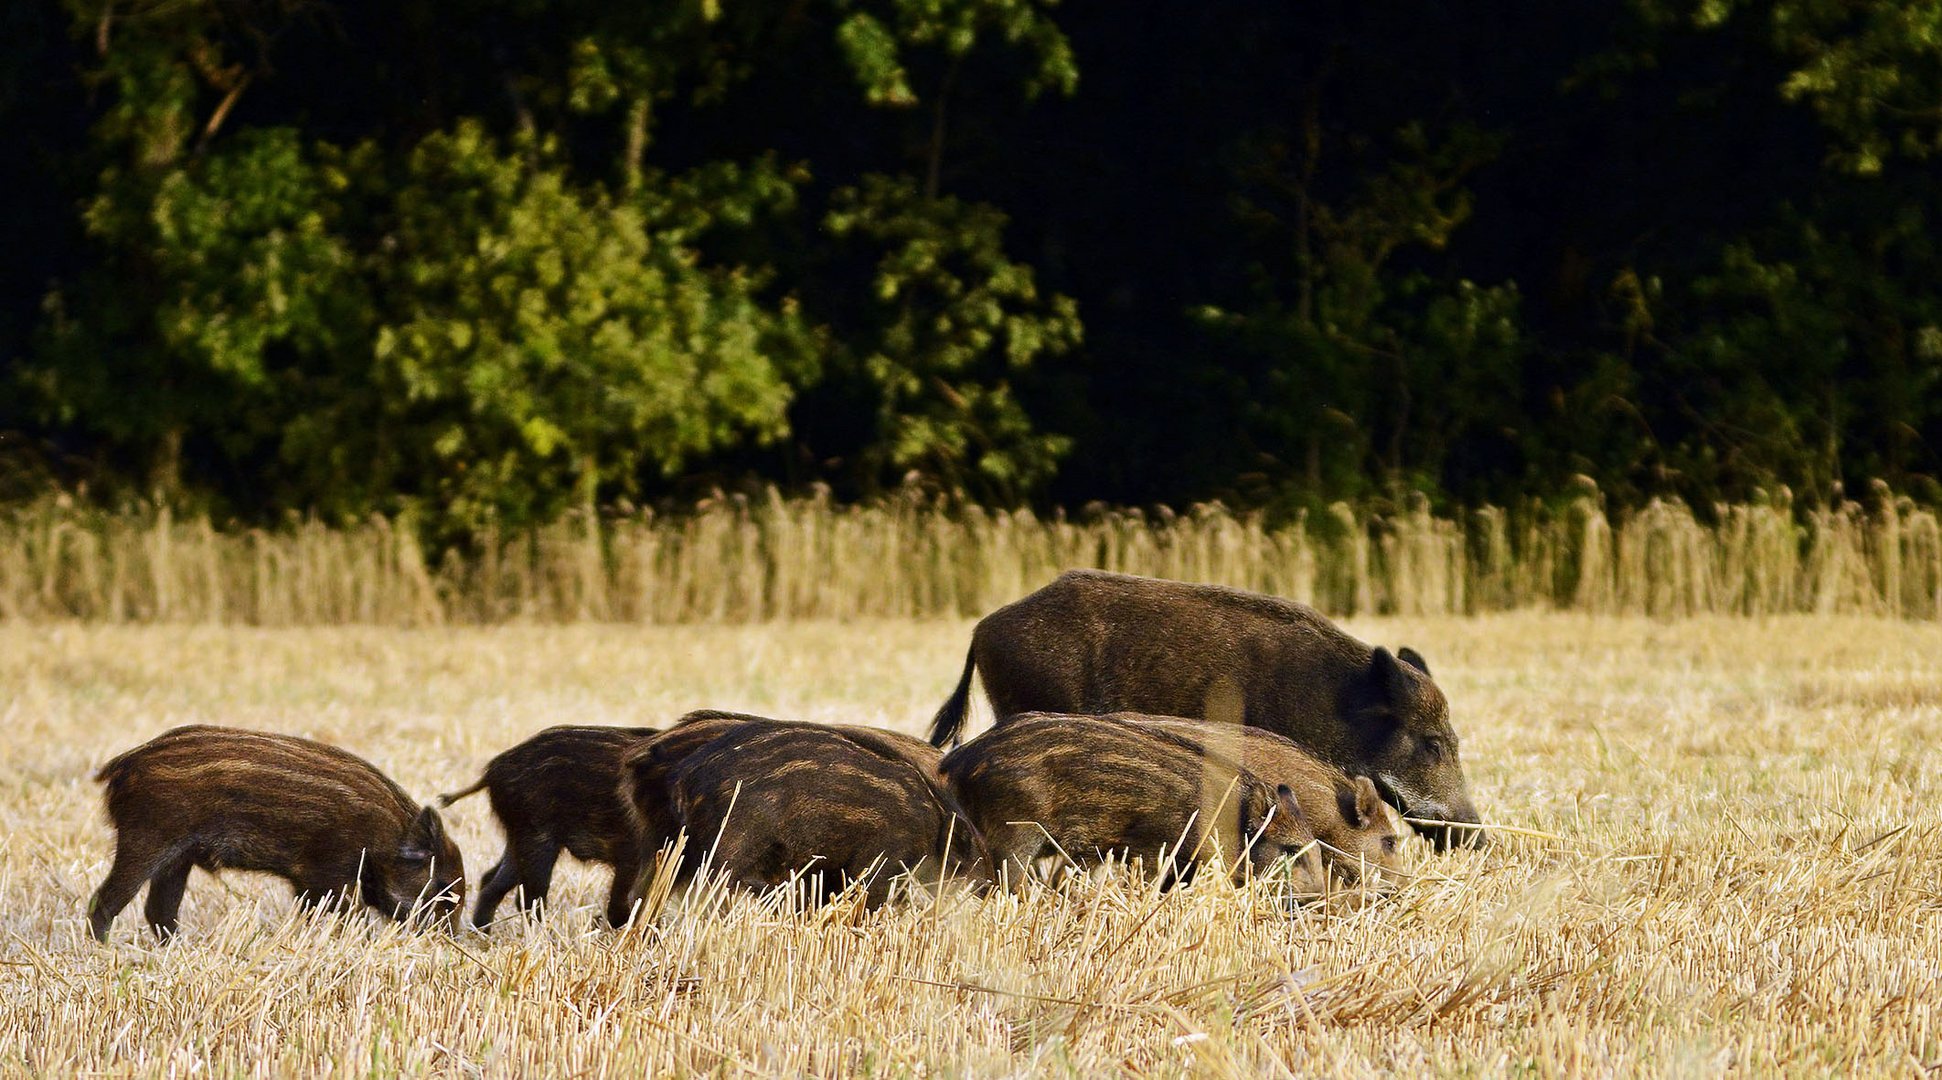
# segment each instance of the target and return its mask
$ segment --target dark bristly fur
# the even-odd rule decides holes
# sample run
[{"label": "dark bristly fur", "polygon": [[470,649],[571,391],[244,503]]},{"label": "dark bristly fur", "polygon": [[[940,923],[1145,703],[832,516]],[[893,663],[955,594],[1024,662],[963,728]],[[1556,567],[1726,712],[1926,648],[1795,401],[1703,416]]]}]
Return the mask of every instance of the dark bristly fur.
[{"label": "dark bristly fur", "polygon": [[[1347,773],[1371,777],[1391,804],[1408,816],[1468,823],[1480,821],[1463,774],[1445,699],[1414,650],[1389,651],[1359,642],[1308,606],[1241,590],[1092,571],[1070,571],[1036,592],[987,616],[975,628],[964,675],[932,723],[931,742],[941,746],[959,741],[969,702],[971,673],[979,674],[1001,724],[1014,714],[1035,711],[1088,714],[1130,711],[1188,717],[1203,715],[1207,700],[1226,686],[1239,696],[1246,724],[1284,735]],[[1441,848],[1456,842],[1483,843],[1480,830],[1425,828]]]},{"label": "dark bristly fur", "polygon": [[1325,875],[1303,809],[1288,786],[1277,786],[1218,753],[1191,732],[1146,725],[1110,717],[1026,713],[945,755],[941,770],[984,835],[995,865],[1015,885],[1023,881],[1036,857],[1055,849],[1084,866],[1115,852],[1151,862],[1168,851],[1166,880],[1183,879],[1219,849],[1236,877],[1264,871],[1283,858],[1295,857],[1296,880],[1304,891],[1320,891]]},{"label": "dark bristly fur", "polygon": [[111,760],[96,773],[118,838],[113,867],[89,904],[90,930],[104,940],[115,917],[147,882],[146,918],[159,937],[173,934],[189,869],[262,871],[286,878],[304,903],[344,902],[353,895],[388,917],[407,920],[414,914],[456,922],[464,887],[463,861],[434,809],[419,806],[396,784],[364,760],[335,747],[290,736],[201,725],[176,728]]},{"label": "dark bristly fur", "polygon": [[[703,709],[687,713],[664,732],[631,745],[621,756],[619,793],[640,846],[640,867],[652,867],[660,851],[673,841],[682,824],[670,796],[673,773],[690,754],[729,731],[747,725],[818,727],[822,726],[730,711]],[[942,752],[913,736],[865,726],[837,725],[829,727],[881,753],[911,761],[942,783],[936,771]]]},{"label": "dark bristly fur", "polygon": [[874,908],[887,898],[894,876],[907,869],[920,878],[936,876],[948,860],[950,873],[975,881],[988,880],[989,862],[977,831],[937,775],[940,753],[920,740],[879,729],[856,726],[825,726],[704,710],[691,714],[663,734],[630,748],[623,760],[621,787],[647,852],[656,852],[682,828],[689,837],[679,875],[690,878],[711,849],[713,865],[738,887],[763,890],[783,883],[800,871],[820,883],[819,900],[867,877],[867,903]]},{"label": "dark bristly fur", "polygon": [[657,735],[633,744],[621,754],[617,790],[638,846],[637,863],[644,868],[655,866],[659,857],[680,831],[680,816],[671,798],[672,774],[689,755],[743,722],[760,722],[764,718],[712,710],[698,710],[684,715],[672,726]]},{"label": "dark bristly fur", "polygon": [[[1289,787],[1320,847],[1323,864],[1342,882],[1352,886],[1398,881],[1403,863],[1399,845],[1403,825],[1393,809],[1383,804],[1368,777],[1352,777],[1283,737],[1261,729],[1228,724],[1224,731],[1205,720],[1115,712],[1102,719],[1138,725],[1218,747],[1265,783]],[[1024,715],[1054,720],[1060,715],[1036,713]]]},{"label": "dark bristly fur", "polygon": [[562,849],[581,861],[603,863],[615,869],[605,915],[611,926],[622,926],[630,917],[632,892],[640,866],[637,835],[618,792],[621,754],[630,746],[657,733],[656,729],[595,726],[554,726],[497,755],[487,764],[477,784],[439,799],[444,807],[483,788],[508,840],[503,856],[482,876],[472,925],[488,927],[500,902],[515,889],[520,889],[523,904],[529,912],[547,896],[555,865]]}]

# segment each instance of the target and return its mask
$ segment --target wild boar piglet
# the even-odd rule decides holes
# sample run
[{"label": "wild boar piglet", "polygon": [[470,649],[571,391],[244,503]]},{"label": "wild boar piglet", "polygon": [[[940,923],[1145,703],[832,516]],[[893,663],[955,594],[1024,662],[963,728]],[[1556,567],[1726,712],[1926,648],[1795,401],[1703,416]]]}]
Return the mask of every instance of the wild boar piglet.
[{"label": "wild boar piglet", "polygon": [[709,851],[713,865],[735,887],[758,891],[796,882],[819,904],[859,881],[865,884],[867,906],[874,908],[889,899],[895,878],[904,873],[929,885],[950,874],[979,886],[989,881],[989,861],[977,831],[931,769],[897,751],[899,737],[882,738],[892,733],[773,722],[737,724],[705,745],[691,751],[671,773],[668,798],[687,837],[684,872],[691,876]]},{"label": "wild boar piglet", "polygon": [[[639,866],[654,867],[659,853],[671,843],[682,828],[681,818],[672,801],[671,788],[674,772],[692,753],[732,730],[748,734],[761,730],[808,727],[841,733],[853,742],[891,758],[902,758],[940,784],[937,768],[943,753],[919,738],[863,725],[816,725],[733,711],[705,709],[688,712],[663,732],[630,745],[621,755],[619,785],[620,796],[640,846]],[[686,876],[677,868],[677,883]],[[689,845],[697,841],[691,831]]]},{"label": "wild boar piglet", "polygon": [[615,870],[605,913],[609,925],[620,927],[630,918],[632,890],[640,867],[639,842],[618,791],[621,755],[629,746],[658,733],[652,728],[562,725],[549,728],[490,759],[476,784],[439,798],[445,807],[480,790],[486,790],[494,814],[506,834],[506,848],[499,861],[483,874],[472,920],[475,927],[487,928],[504,897],[518,888],[524,908],[530,912],[546,898],[561,850],[582,861],[605,864]]},{"label": "wild boar piglet", "polygon": [[1162,867],[1163,885],[1190,877],[1199,865],[1218,856],[1235,878],[1264,873],[1286,860],[1298,890],[1318,893],[1326,882],[1315,839],[1293,790],[1252,773],[1193,733],[1158,728],[1113,717],[1024,713],[945,755],[941,771],[984,835],[996,866],[1015,888],[1024,881],[1038,856],[1053,850],[1083,866],[1117,853]]},{"label": "wild boar piglet", "polygon": [[202,725],[175,728],[111,760],[96,773],[117,838],[113,867],[89,904],[90,930],[104,940],[115,917],[147,882],[146,917],[158,937],[172,935],[190,869],[260,871],[284,877],[307,906],[356,898],[387,917],[424,922],[441,919],[456,927],[465,881],[462,859],[436,811],[413,802],[399,786],[367,762],[339,748],[299,737]]},{"label": "wild boar piglet", "polygon": [[1368,777],[1353,777],[1323,761],[1290,740],[1260,728],[1134,713],[1115,713],[1106,717],[1203,742],[1235,759],[1246,770],[1268,783],[1288,786],[1318,844],[1322,862],[1341,885],[1382,889],[1396,885],[1404,874],[1404,856],[1400,844],[1404,827],[1399,815],[1382,801],[1374,784]]}]

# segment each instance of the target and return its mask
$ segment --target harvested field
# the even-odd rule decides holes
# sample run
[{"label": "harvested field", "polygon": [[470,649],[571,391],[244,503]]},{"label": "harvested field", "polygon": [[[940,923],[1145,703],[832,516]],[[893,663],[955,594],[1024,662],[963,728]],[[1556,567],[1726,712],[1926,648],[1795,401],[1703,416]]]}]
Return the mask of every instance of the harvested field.
[{"label": "harvested field", "polygon": [[[1424,651],[1452,702],[1467,771],[1487,819],[1522,830],[1484,850],[1439,857],[1412,843],[1413,880],[1390,901],[1347,913],[1282,913],[1270,882],[1239,891],[1209,879],[1163,896],[1122,875],[1082,879],[1054,892],[798,914],[740,896],[689,904],[623,936],[594,930],[605,876],[564,862],[544,921],[503,920],[490,936],[403,935],[369,920],[302,918],[282,882],[239,875],[191,877],[179,942],[157,947],[131,906],[104,948],[87,939],[84,907],[113,851],[91,770],[114,753],[178,723],[211,722],[313,735],[369,758],[422,800],[469,783],[488,756],[550,723],[661,724],[698,705],[918,729],[957,679],[969,622],[874,621],[636,627],[581,625],[432,630],[0,624],[0,1072],[374,1075],[1215,1073],[1372,1076],[1405,1069],[1444,1074],[1918,1074],[1942,1067],[1942,626],[1848,617],[1645,619],[1508,613],[1471,618],[1357,619],[1352,633]],[[501,838],[481,798],[447,811],[473,878],[497,857]]]}]

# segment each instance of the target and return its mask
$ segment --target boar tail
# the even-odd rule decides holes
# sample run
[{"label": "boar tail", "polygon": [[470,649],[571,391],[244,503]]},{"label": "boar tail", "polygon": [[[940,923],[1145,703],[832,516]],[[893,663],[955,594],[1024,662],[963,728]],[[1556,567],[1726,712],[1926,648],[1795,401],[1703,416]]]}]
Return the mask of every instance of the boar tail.
[{"label": "boar tail", "polygon": [[95,782],[106,785],[111,789],[118,787],[125,779],[131,768],[132,761],[141,750],[146,749],[146,744],[121,753],[104,764],[95,772],[93,778]]},{"label": "boar tail", "polygon": [[489,779],[482,777],[476,783],[459,791],[438,796],[436,800],[440,808],[445,808],[487,787]]},{"label": "boar tail", "polygon": [[967,657],[961,678],[952,694],[933,718],[929,740],[933,746],[940,747],[959,742],[968,706],[971,683],[976,664],[975,643],[967,652]]},{"label": "boar tail", "polygon": [[122,809],[135,783],[140,753],[146,748],[146,744],[121,753],[101,766],[94,774],[93,779],[105,787],[103,797],[109,820],[117,825],[122,817]]}]

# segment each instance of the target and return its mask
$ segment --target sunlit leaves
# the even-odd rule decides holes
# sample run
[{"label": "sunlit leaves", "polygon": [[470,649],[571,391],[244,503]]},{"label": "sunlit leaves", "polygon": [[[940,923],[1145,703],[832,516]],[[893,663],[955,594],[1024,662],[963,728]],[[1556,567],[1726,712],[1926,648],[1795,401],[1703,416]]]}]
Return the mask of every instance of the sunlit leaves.
[{"label": "sunlit leaves", "polygon": [[701,267],[693,252],[662,233],[641,207],[570,187],[559,170],[500,149],[473,124],[429,138],[413,154],[408,181],[396,194],[396,249],[375,349],[382,369],[395,375],[409,403],[450,419],[433,450],[448,462],[437,483],[451,513],[465,520],[496,512],[544,514],[609,482],[626,489],[639,468],[670,473],[690,458],[750,436],[769,439],[780,433],[791,391],[768,352],[781,317],[755,299],[761,283],[742,271]]},{"label": "sunlit leaves", "polygon": [[293,130],[269,129],[250,133],[193,168],[174,171],[161,181],[150,208],[151,242],[168,295],[156,311],[161,341],[174,355],[246,381],[261,381],[267,350],[279,344],[305,353],[332,348],[344,333],[355,331],[363,310],[351,252],[342,237],[331,232],[327,176],[304,155]]},{"label": "sunlit leaves", "polygon": [[1834,162],[1856,175],[1878,175],[1893,158],[1927,159],[1942,151],[1942,17],[1942,2],[1935,0],[1633,0],[1648,19],[1664,24],[1686,23],[1701,30],[1715,30],[1735,19],[1754,21],[1763,30],[1774,52],[1792,67],[1776,91],[1785,99],[1809,107],[1835,140]]},{"label": "sunlit leaves", "polygon": [[904,107],[918,103],[919,95],[912,91],[906,55],[907,49],[935,49],[952,58],[964,58],[982,41],[997,40],[1024,53],[1030,66],[1022,88],[1031,97],[1049,91],[1070,95],[1077,86],[1078,68],[1069,42],[1048,13],[1054,0],[837,0],[837,9],[851,12],[838,27],[837,40],[845,59],[871,103]]},{"label": "sunlit leaves", "polygon": [[[1003,53],[1026,94],[1074,86],[1071,53],[1042,0],[832,0],[807,7],[668,0],[632,6],[525,0],[439,14],[440,29],[482,38],[424,50],[427,71],[399,74],[395,52],[374,61],[342,112],[306,96],[324,59],[359,33],[398,45],[331,0],[178,0],[113,4],[65,0],[94,88],[86,222],[91,262],[47,291],[29,384],[40,412],[172,475],[186,452],[233,476],[274,475],[277,491],[247,500],[344,516],[405,509],[440,527],[528,523],[577,505],[634,495],[712,455],[741,451],[787,436],[789,403],[839,368],[885,400],[882,421],[865,432],[874,461],[1012,497],[1044,481],[1063,442],[1033,432],[1005,377],[1077,339],[1072,302],[1038,296],[1029,270],[1002,255],[1002,215],[949,200],[919,200],[906,180],[896,200],[840,195],[830,231],[821,229],[831,192],[875,165],[854,160],[812,185],[813,162],[749,144],[718,154],[691,127],[667,154],[656,145],[660,109],[706,109],[766,65],[808,63],[804,89],[847,107],[915,102],[904,65],[923,72],[978,52]],[[815,279],[875,267],[871,289],[854,298]]]},{"label": "sunlit leaves", "polygon": [[876,253],[870,303],[851,315],[854,331],[847,340],[878,393],[883,463],[897,469],[917,469],[954,488],[967,486],[1000,500],[1014,499],[1045,481],[1069,444],[1065,438],[1035,432],[1005,376],[1074,347],[1081,337],[1076,305],[1066,296],[1041,296],[1030,269],[1010,259],[1003,250],[1004,215],[991,207],[950,198],[924,198],[909,179],[869,176],[862,185],[838,192],[824,223],[830,233]]}]

